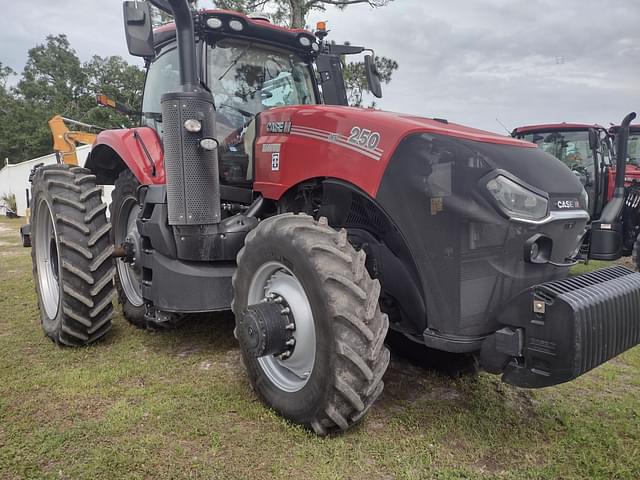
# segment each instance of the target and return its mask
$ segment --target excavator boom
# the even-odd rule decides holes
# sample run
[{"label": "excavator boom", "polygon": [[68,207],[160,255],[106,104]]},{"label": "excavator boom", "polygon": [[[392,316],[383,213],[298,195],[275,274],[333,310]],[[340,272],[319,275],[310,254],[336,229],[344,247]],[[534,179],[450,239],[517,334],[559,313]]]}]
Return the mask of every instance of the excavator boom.
[{"label": "excavator boom", "polygon": [[95,129],[102,130],[102,128],[63,117],[60,115],[56,115],[48,121],[53,139],[53,148],[60,156],[61,163],[73,165],[78,165],[78,159],[76,153],[76,144],[91,144],[95,141],[97,134],[89,132],[68,130],[67,123],[71,124],[89,129]]}]

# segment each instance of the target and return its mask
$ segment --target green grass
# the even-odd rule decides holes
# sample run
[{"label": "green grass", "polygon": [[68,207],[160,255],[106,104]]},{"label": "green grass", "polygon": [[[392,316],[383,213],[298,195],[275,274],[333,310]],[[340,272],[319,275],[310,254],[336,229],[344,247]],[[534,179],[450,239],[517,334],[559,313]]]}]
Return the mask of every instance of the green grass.
[{"label": "green grass", "polygon": [[635,349],[571,383],[537,391],[522,390],[502,384],[498,378],[487,374],[459,379],[446,378],[433,371],[424,371],[394,358],[385,379],[385,392],[361,425],[341,436],[322,439],[281,419],[260,404],[249,387],[232,333],[233,321],[229,314],[195,321],[174,332],[150,333],[131,328],[118,314],[106,340],[88,348],[61,349],[44,337],[40,328],[31,275],[29,250],[18,246],[19,220],[0,220],[0,479],[27,478],[151,478],[348,478],[455,479],[459,478],[638,479],[640,470],[640,349]]}]

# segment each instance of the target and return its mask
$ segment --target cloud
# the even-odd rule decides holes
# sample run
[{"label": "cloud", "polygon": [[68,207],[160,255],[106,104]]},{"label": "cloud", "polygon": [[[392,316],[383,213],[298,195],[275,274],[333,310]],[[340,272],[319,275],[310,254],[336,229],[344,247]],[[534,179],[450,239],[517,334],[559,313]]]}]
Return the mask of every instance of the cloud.
[{"label": "cloud", "polygon": [[[603,2],[599,0],[531,0],[523,3],[510,0],[449,0],[443,3],[420,0],[395,0],[385,7],[373,9],[365,5],[352,6],[342,11],[332,8],[311,14],[308,21],[313,26],[317,20],[329,20],[330,40],[346,40],[375,49],[376,54],[395,58],[401,64],[379,105],[385,109],[427,116],[445,117],[449,120],[500,132],[496,117],[510,127],[525,124],[557,121],[618,122],[627,111],[640,108],[640,8],[633,2]],[[28,48],[43,42],[47,34],[66,33],[81,59],[86,61],[93,55],[120,55],[137,64],[142,62],[128,55],[123,32],[121,0],[32,0],[28,2],[5,2],[0,20],[0,61],[20,71],[24,65]],[[202,5],[212,4],[210,0],[201,0]]]},{"label": "cloud", "polygon": [[372,47],[380,54],[395,58],[401,66],[378,105],[386,109],[440,117],[490,130],[500,130],[496,117],[511,127],[521,124],[555,121],[616,122],[629,110],[640,107],[640,90],[637,86],[640,75],[640,29],[640,10],[627,1],[605,6],[597,0],[574,0],[562,2],[537,0],[528,2],[456,0],[445,2],[426,2],[422,0],[396,0],[388,6],[374,10],[364,6],[351,7],[342,14],[334,10],[313,14],[314,19],[329,20],[332,40],[347,40]]}]

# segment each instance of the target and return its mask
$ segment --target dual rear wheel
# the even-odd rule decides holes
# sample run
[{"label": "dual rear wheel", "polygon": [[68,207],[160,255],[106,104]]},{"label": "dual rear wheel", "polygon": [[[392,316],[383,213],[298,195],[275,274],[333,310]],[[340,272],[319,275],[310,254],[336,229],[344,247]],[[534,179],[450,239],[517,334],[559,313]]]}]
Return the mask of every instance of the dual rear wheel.
[{"label": "dual rear wheel", "polygon": [[87,169],[66,165],[52,165],[38,169],[33,179],[33,206],[31,214],[33,275],[38,298],[41,322],[45,334],[57,344],[71,346],[79,346],[94,342],[107,333],[111,326],[113,287],[115,272],[111,258],[114,249],[109,239],[110,226],[105,217],[106,205],[101,202],[102,189],[96,185],[94,176]]}]

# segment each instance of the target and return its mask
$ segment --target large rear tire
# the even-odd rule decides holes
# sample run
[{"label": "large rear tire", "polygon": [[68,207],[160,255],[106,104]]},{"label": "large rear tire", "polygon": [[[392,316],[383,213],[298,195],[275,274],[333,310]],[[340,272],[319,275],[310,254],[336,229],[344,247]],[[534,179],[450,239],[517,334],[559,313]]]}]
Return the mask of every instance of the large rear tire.
[{"label": "large rear tire", "polygon": [[90,344],[105,335],[111,326],[113,286],[115,271],[112,260],[113,246],[109,240],[110,225],[105,216],[106,204],[102,203],[102,189],[96,185],[94,175],[87,169],[66,165],[50,165],[38,169],[34,175],[32,187],[33,200],[32,204],[31,227],[33,272],[43,330],[48,337],[59,345],[78,346]]},{"label": "large rear tire", "polygon": [[292,312],[295,329],[292,334],[296,344],[291,355],[284,358],[268,355],[256,358],[241,342],[243,360],[253,387],[263,402],[291,421],[310,427],[319,435],[345,430],[361,420],[384,388],[382,379],[389,362],[389,352],[383,344],[388,327],[388,318],[379,309],[380,282],[371,279],[365,267],[365,253],[354,249],[348,241],[346,230],[337,231],[328,226],[325,217],[317,221],[306,215],[282,214],[265,220],[249,233],[237,259],[238,267],[233,279],[234,291],[233,310],[236,317],[236,329],[242,328],[243,317],[248,307],[276,297]]}]

